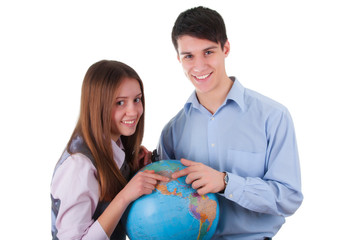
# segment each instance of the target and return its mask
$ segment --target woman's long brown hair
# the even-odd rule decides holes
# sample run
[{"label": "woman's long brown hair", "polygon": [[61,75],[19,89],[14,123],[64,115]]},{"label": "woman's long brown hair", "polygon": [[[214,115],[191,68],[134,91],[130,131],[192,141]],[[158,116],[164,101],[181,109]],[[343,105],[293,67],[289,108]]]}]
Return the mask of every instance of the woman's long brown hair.
[{"label": "woman's long brown hair", "polygon": [[81,136],[92,154],[95,162],[95,166],[97,170],[97,176],[100,187],[100,201],[111,201],[122,188],[126,185],[127,181],[121,173],[114,159],[111,141],[111,115],[112,107],[115,102],[115,94],[118,87],[124,78],[131,78],[136,79],[139,83],[142,94],[143,114],[139,120],[135,133],[130,136],[120,136],[125,150],[125,160],[130,166],[133,173],[139,169],[138,162],[133,159],[137,159],[143,137],[144,128],[145,101],[142,81],[136,72],[130,67],[122,62],[103,60],[92,65],[88,70],[84,78],[82,87],[80,113],[79,119],[77,124],[67,146],[67,151],[72,154],[70,151],[70,145],[73,139],[77,136]]}]

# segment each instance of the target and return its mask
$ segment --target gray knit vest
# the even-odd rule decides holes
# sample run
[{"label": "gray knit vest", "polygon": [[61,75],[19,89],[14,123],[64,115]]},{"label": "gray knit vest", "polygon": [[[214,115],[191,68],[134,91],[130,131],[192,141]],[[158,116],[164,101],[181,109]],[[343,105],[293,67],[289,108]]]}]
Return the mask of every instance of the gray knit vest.
[{"label": "gray knit vest", "polygon": [[[95,163],[92,155],[89,149],[86,145],[81,137],[77,136],[72,140],[70,147],[70,151],[74,153],[82,153],[91,160],[95,166]],[[53,240],[58,240],[57,236],[57,231],[55,223],[61,203],[61,199],[54,199],[51,194],[52,207],[51,212],[52,226],[52,230],[51,228]],[[125,240],[126,238],[125,230],[124,225],[120,219],[118,224],[110,238],[112,240]],[[110,202],[99,201],[96,209],[92,217],[96,221],[98,217],[102,214],[109,204]],[[128,164],[124,160],[124,162],[120,170],[123,176],[129,181],[130,175],[130,169]],[[60,165],[70,156],[69,151],[65,150],[62,155],[55,168],[54,174]],[[68,190],[71,191],[71,189]]]}]

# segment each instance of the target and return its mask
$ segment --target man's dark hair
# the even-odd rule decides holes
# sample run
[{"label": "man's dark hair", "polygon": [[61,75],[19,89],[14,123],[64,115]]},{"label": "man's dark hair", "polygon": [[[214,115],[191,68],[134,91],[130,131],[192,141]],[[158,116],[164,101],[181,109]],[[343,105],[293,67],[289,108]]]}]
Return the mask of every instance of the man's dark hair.
[{"label": "man's dark hair", "polygon": [[195,8],[189,9],[181,13],[176,20],[172,30],[172,42],[177,52],[178,50],[178,45],[177,40],[182,36],[186,35],[197,38],[202,39],[206,39],[213,42],[222,44],[221,45],[222,50],[227,40],[226,30],[225,25],[223,19],[219,13],[214,10],[204,7],[200,6]]}]

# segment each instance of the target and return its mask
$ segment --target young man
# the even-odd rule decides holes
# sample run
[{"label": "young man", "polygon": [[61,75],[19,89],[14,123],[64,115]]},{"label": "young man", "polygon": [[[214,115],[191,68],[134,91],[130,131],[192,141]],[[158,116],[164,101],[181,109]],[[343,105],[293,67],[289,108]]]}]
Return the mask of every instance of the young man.
[{"label": "young man", "polygon": [[220,220],[214,239],[269,239],[277,233],[287,217],[296,211],[302,202],[300,171],[295,135],[292,119],[287,109],[279,103],[243,87],[235,77],[228,77],[225,70],[225,60],[230,50],[223,19],[216,11],[202,7],[197,7],[179,14],[172,31],[172,40],[176,50],[178,59],[182,66],[185,74],[195,87],[195,91],[190,97],[183,108],[163,129],[157,151],[162,159],[180,159],[187,168],[173,174],[173,178],[187,176],[186,180],[200,194],[217,193],[220,205]]}]

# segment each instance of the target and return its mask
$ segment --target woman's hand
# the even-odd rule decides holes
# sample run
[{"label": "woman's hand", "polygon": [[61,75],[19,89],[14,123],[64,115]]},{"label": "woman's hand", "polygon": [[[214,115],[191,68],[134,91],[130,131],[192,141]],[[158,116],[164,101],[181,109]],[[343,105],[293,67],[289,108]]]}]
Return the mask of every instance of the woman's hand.
[{"label": "woman's hand", "polygon": [[147,147],[142,146],[141,145],[140,150],[137,161],[138,161],[139,165],[139,167],[140,169],[145,166],[151,163],[152,152],[147,149],[145,148]]},{"label": "woman's hand", "polygon": [[126,198],[128,202],[129,203],[135,200],[143,195],[150,194],[155,188],[155,187],[158,183],[158,181],[162,181],[167,182],[171,179],[158,174],[156,174],[154,170],[145,170],[144,172],[140,172],[135,175],[121,191]]},{"label": "woman's hand", "polygon": [[100,224],[108,236],[112,236],[111,235],[124,212],[130,203],[135,200],[141,196],[146,194],[150,194],[155,188],[156,184],[160,181],[169,181],[169,178],[157,174],[153,171],[145,170],[144,172],[140,172],[135,175],[127,184],[117,195],[111,202],[105,210],[100,216],[98,220]]}]

